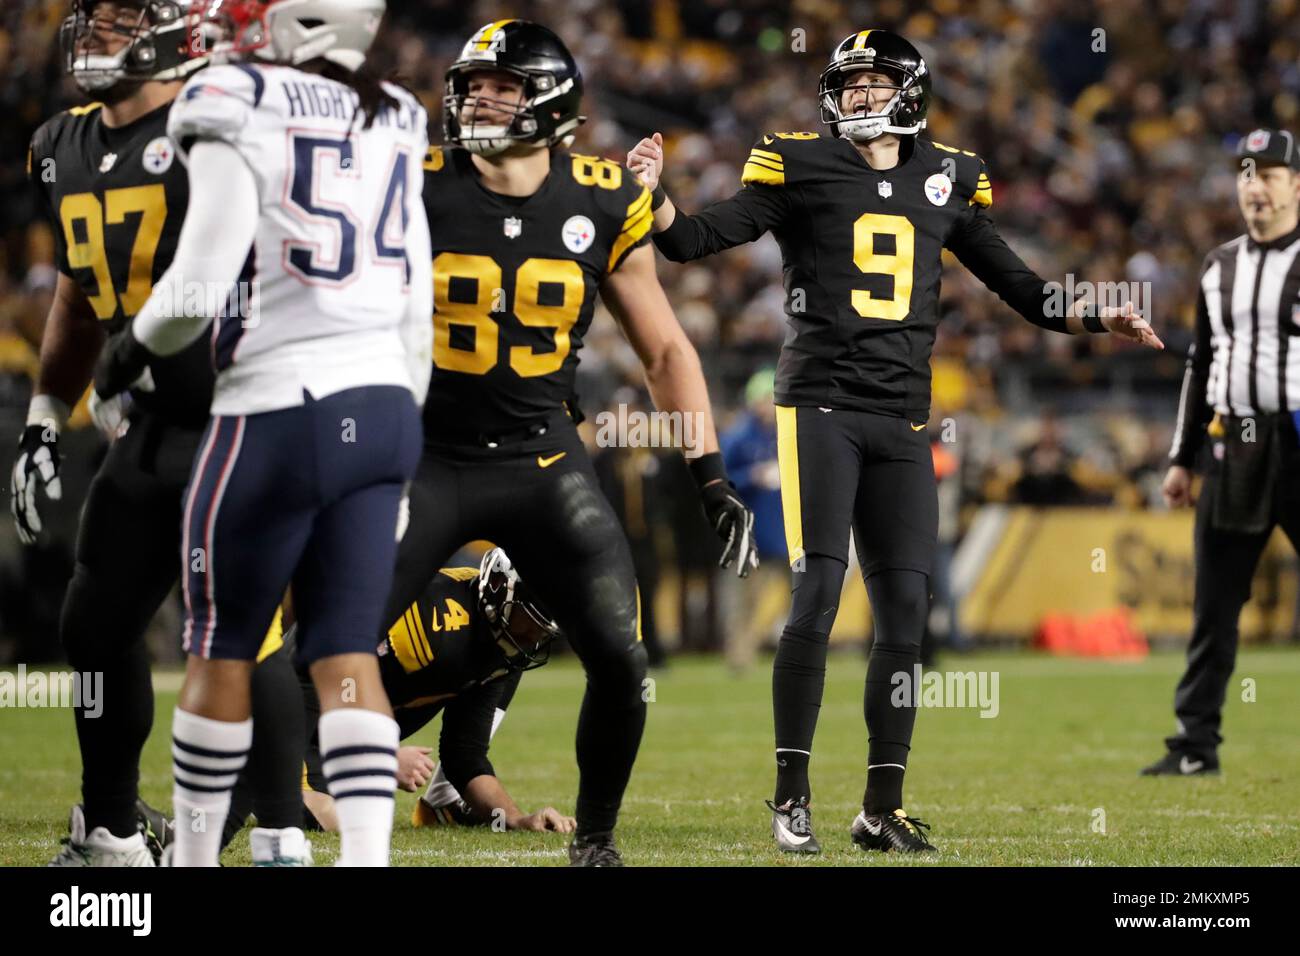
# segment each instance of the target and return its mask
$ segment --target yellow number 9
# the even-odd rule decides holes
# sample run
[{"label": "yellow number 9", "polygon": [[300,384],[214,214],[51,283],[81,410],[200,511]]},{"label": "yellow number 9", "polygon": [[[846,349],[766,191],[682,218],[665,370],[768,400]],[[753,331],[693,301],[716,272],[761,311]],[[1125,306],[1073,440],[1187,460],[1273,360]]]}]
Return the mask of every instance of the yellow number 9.
[{"label": "yellow number 9", "polygon": [[[893,292],[890,298],[875,297],[869,290],[853,289],[851,295],[852,307],[863,317],[895,321],[903,321],[909,312],[913,280],[915,233],[913,225],[905,216],[867,213],[857,219],[854,225],[854,264],[865,274],[890,276],[893,281]],[[875,252],[875,238],[878,234],[894,237],[895,251],[891,254]]]}]

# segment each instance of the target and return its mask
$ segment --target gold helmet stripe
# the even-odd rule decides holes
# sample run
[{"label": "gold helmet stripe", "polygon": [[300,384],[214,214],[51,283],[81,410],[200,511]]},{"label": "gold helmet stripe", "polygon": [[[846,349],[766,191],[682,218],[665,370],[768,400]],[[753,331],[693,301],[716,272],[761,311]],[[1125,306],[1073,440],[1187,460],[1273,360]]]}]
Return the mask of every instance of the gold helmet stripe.
[{"label": "gold helmet stripe", "polygon": [[866,47],[867,37],[875,30],[864,30],[859,33],[852,48],[854,50],[861,50]]}]

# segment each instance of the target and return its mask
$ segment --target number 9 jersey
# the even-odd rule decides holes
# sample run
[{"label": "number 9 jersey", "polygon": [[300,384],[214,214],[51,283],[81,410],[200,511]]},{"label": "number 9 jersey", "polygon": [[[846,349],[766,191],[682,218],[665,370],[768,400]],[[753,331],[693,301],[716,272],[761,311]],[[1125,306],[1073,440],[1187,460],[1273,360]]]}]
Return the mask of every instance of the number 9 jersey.
[{"label": "number 9 jersey", "polygon": [[949,249],[980,280],[1033,323],[1045,324],[1046,285],[1000,238],[987,211],[993,200],[986,165],[976,154],[933,142],[923,136],[903,137],[898,166],[883,171],[872,168],[848,140],[801,132],[764,135],[752,148],[742,173],[742,190],[693,216],[679,210],[670,227],[654,237],[657,247],[674,262],[693,259],[754,240],[770,229],[781,249],[790,329],[778,363],[775,397],[780,406],[815,406],[871,412],[923,422],[929,417],[930,362],[938,318],[943,249]]},{"label": "number 9 jersey", "polygon": [[432,236],[434,285],[433,375],[425,408],[425,429],[428,436],[447,435],[449,427],[470,438],[495,438],[549,418],[574,398],[574,380],[583,338],[591,322],[598,288],[633,249],[646,243],[653,223],[649,193],[634,176],[613,162],[552,149],[549,174],[539,190],[529,197],[511,197],[490,192],[480,183],[469,153],[462,148],[434,147],[426,157],[424,199]]}]

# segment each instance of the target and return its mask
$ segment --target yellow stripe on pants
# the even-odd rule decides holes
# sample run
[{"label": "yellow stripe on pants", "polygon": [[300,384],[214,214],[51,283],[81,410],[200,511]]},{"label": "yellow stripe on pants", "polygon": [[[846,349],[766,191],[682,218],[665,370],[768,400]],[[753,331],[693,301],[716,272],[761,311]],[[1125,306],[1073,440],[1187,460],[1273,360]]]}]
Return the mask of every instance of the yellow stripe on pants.
[{"label": "yellow stripe on pants", "polygon": [[804,557],[797,432],[797,407],[776,406],[776,419],[778,442],[778,458],[784,526],[789,561],[792,566]]}]

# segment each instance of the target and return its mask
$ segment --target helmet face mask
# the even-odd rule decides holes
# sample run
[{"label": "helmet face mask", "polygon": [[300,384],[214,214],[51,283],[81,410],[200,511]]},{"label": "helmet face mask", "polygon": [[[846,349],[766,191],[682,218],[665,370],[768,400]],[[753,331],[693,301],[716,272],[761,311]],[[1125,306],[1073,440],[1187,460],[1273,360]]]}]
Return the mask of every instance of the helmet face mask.
[{"label": "helmet face mask", "polygon": [[493,548],[485,554],[480,564],[478,590],[478,604],[498,647],[502,651],[511,670],[523,671],[542,666],[548,661],[553,640],[561,633],[558,623],[531,597],[505,553],[499,548]]},{"label": "helmet face mask", "polygon": [[[64,59],[65,72],[72,75],[79,89],[88,94],[122,94],[101,97],[110,101],[119,100],[145,82],[181,80],[207,62],[201,50],[192,49],[186,29],[190,0],[120,0],[112,4],[97,0],[73,0],[70,12],[60,26],[60,44]],[[110,38],[121,40],[121,45],[112,51]]]},{"label": "helmet face mask", "polygon": [[[830,63],[820,76],[819,95],[822,121],[830,126],[834,135],[856,142],[866,142],[886,133],[897,135],[914,135],[925,128],[930,95],[930,76],[924,60],[911,44],[901,37],[886,31],[872,30],[849,36],[836,47]],[[864,72],[878,73],[892,79],[890,83],[869,82],[867,102],[861,112],[845,114],[845,89],[865,85],[854,81],[853,76]],[[887,105],[877,111],[871,109],[871,90],[889,89],[894,92]]]},{"label": "helmet face mask", "polygon": [[[521,20],[502,20],[483,26],[472,36],[446,74],[443,116],[445,139],[483,157],[500,155],[515,148],[533,144],[546,147],[568,144],[585,118],[579,114],[583,86],[581,75],[569,51],[553,32],[537,24]],[[473,76],[488,73],[518,78],[522,86],[522,95],[514,102],[472,91]],[[474,118],[482,111],[498,114],[487,121]]]}]

